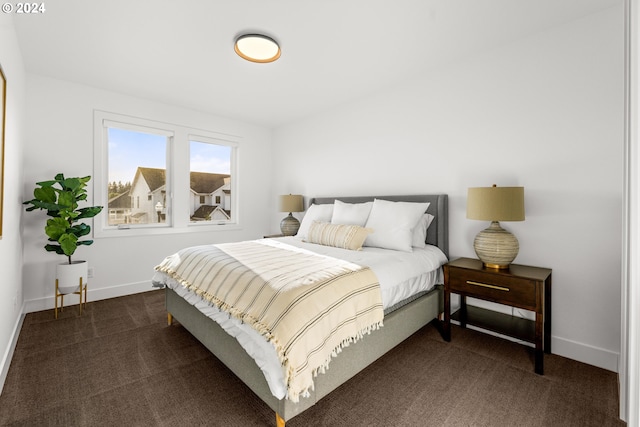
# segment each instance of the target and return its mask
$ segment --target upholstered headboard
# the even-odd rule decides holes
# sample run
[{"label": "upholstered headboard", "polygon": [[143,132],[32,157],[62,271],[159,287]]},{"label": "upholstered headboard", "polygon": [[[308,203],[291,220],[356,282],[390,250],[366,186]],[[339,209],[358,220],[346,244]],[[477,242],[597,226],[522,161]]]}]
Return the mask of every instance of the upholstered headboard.
[{"label": "upholstered headboard", "polygon": [[429,227],[427,231],[426,243],[437,246],[448,256],[449,243],[448,236],[448,194],[435,194],[433,195],[384,196],[361,196],[339,197],[318,197],[309,199],[309,205],[314,204],[326,204],[333,203],[337,199],[346,203],[359,203],[381,199],[391,201],[420,202],[431,202],[426,212],[434,215],[435,218]]}]

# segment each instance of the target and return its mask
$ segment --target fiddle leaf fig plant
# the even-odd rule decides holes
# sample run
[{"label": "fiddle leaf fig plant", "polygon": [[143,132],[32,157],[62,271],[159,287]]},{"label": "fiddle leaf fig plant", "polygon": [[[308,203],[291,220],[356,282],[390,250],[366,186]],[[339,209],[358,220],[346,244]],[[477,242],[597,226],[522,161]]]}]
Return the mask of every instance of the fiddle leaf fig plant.
[{"label": "fiddle leaf fig plant", "polygon": [[25,205],[30,205],[25,211],[45,210],[51,218],[47,220],[45,227],[45,233],[51,243],[45,245],[45,249],[67,257],[70,265],[72,263],[71,257],[80,245],[91,245],[94,240],[79,240],[90,233],[91,227],[87,224],[77,221],[94,217],[102,211],[103,206],[95,206],[79,208],[79,203],[87,199],[86,185],[91,176],[81,177],[65,178],[63,174],[59,172],[53,180],[37,182],[34,191],[34,199],[24,202]]}]

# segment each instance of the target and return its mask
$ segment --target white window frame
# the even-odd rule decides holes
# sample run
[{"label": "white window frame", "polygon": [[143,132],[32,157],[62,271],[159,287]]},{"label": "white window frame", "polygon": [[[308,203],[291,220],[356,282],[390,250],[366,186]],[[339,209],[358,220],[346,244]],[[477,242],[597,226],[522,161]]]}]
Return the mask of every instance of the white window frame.
[{"label": "white window frame", "polygon": [[[108,127],[153,133],[167,136],[166,190],[167,198],[167,222],[160,224],[156,223],[146,224],[131,224],[124,226],[108,226],[108,216],[103,213],[94,218],[93,233],[94,238],[168,234],[213,231],[224,231],[232,229],[240,229],[239,214],[238,180],[239,144],[242,137],[178,125],[98,110],[94,110],[94,173],[92,178],[94,189],[94,204],[105,207],[104,212],[108,211],[108,146],[107,131]],[[192,139],[196,141],[207,142],[232,147],[231,170],[231,197],[232,220],[223,222],[191,222],[189,217],[190,177],[189,143]]]},{"label": "white window frame", "polygon": [[237,224],[238,220],[238,194],[237,190],[238,186],[237,182],[238,180],[238,143],[227,139],[222,139],[211,134],[207,134],[199,130],[197,133],[189,133],[187,140],[187,146],[190,147],[190,142],[193,141],[201,143],[205,143],[219,145],[224,145],[231,148],[231,160],[230,174],[231,180],[230,184],[231,190],[231,220],[218,223],[209,221],[197,222],[189,222],[189,226],[198,227],[204,227],[213,224],[219,225],[230,224]]}]

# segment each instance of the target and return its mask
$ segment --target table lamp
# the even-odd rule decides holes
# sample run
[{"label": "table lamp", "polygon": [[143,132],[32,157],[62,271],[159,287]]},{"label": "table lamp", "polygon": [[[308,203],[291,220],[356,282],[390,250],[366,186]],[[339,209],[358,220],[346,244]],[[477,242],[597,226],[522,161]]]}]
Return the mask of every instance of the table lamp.
[{"label": "table lamp", "polygon": [[279,197],[279,212],[289,212],[289,215],[281,221],[280,226],[282,234],[286,236],[292,236],[296,234],[300,226],[300,222],[291,214],[294,212],[301,212],[304,210],[303,203],[303,195],[290,195],[283,195]]},{"label": "table lamp", "polygon": [[525,220],[524,197],[524,187],[497,187],[494,183],[493,187],[477,187],[468,189],[467,206],[467,219],[491,221],[491,225],[477,234],[474,241],[474,249],[478,257],[487,268],[508,269],[510,264],[517,256],[519,249],[518,239],[511,233],[501,227],[498,221],[521,221]]}]

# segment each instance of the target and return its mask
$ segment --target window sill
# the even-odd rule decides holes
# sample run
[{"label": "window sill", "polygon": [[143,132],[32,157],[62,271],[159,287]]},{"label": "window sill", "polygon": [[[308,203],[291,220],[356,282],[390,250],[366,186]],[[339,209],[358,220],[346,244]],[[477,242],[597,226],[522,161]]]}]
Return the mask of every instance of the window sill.
[{"label": "window sill", "polygon": [[94,230],[94,239],[117,237],[160,235],[169,235],[194,233],[227,231],[236,230],[240,230],[243,228],[238,224],[190,224],[185,227],[137,227],[116,229]]}]

